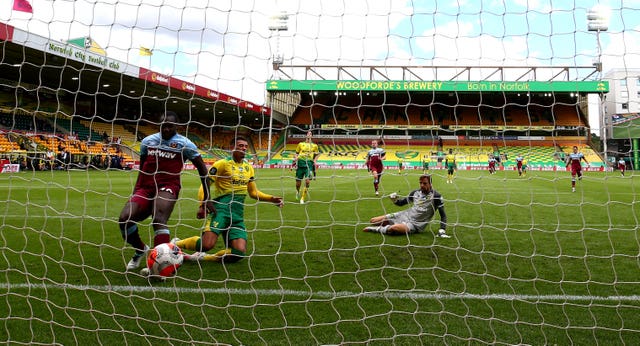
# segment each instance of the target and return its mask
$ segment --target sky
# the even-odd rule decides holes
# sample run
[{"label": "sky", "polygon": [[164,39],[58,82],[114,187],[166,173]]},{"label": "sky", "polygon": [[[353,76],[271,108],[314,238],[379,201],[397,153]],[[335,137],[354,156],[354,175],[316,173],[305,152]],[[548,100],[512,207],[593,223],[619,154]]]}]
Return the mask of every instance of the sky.
[{"label": "sky", "polygon": [[[384,66],[590,66],[601,57],[604,72],[614,68],[640,68],[640,0],[336,0],[295,1],[287,0],[30,0],[34,14],[12,11],[12,0],[4,0],[0,6],[0,21],[30,32],[59,41],[88,36],[105,49],[109,57],[156,71],[262,105],[266,100],[265,82],[276,77],[271,64],[273,55],[282,55],[285,65]],[[610,17],[608,30],[598,33],[587,30],[587,12],[595,6],[605,8]],[[285,12],[289,17],[286,31],[269,31],[270,17]],[[152,57],[139,56],[140,46],[152,49]],[[596,119],[590,121],[593,130],[598,127]]]}]

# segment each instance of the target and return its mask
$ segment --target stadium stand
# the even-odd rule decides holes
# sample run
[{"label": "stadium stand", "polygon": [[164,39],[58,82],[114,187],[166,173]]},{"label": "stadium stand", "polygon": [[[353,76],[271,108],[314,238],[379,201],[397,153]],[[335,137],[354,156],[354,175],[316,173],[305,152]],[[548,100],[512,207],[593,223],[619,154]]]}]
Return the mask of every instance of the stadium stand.
[{"label": "stadium stand", "polygon": [[75,121],[69,118],[59,117],[55,119],[55,124],[61,128],[67,133],[75,135],[79,139],[85,141],[100,141],[102,138],[102,134],[92,130],[88,127],[82,124],[81,121],[75,120]]},{"label": "stadium stand", "polygon": [[[295,128],[303,129],[316,126],[319,137],[331,130],[351,129],[348,139],[332,140],[318,139],[320,154],[319,160],[331,165],[339,158],[346,164],[364,161],[370,138],[384,137],[388,160],[384,165],[394,166],[400,157],[411,167],[421,167],[421,158],[428,154],[434,162],[442,158],[447,148],[453,148],[459,164],[486,166],[490,153],[500,157],[504,165],[515,164],[513,160],[517,154],[526,155],[529,165],[544,167],[563,164],[555,157],[578,143],[589,160],[595,166],[604,166],[602,158],[586,144],[586,119],[575,98],[566,97],[562,99],[538,96],[516,102],[508,102],[499,98],[489,98],[486,103],[475,94],[465,94],[454,100],[450,100],[444,95],[442,101],[420,95],[414,97],[388,94],[374,101],[363,98],[344,99],[339,102],[325,96],[304,98],[290,119]],[[288,160],[299,139],[292,130],[286,144],[275,156],[273,160]],[[406,140],[387,140],[404,136]],[[406,153],[420,153],[414,157]]]},{"label": "stadium stand", "polygon": [[[136,141],[136,136],[122,125],[114,122],[109,123],[105,123],[96,121],[81,120],[80,123],[95,133],[104,134],[106,133],[109,137],[111,142],[117,142],[118,138],[121,141],[132,143]],[[105,136],[101,136],[102,139]]]}]

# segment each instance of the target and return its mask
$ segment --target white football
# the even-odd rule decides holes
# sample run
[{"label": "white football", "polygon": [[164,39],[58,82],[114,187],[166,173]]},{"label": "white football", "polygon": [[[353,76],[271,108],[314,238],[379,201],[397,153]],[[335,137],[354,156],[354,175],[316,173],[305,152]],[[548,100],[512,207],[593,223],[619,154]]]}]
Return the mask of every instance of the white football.
[{"label": "white football", "polygon": [[147,267],[149,270],[151,275],[166,277],[174,276],[179,268],[183,263],[184,259],[184,255],[180,248],[174,244],[170,243],[165,243],[157,246],[149,253],[147,260]]}]

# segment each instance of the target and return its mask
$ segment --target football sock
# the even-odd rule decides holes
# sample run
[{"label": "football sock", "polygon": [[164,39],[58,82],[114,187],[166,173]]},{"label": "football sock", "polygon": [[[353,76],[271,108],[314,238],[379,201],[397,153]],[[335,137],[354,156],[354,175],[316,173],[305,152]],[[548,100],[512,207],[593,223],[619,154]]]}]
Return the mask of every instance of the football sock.
[{"label": "football sock", "polygon": [[145,244],[144,243],[141,239],[139,235],[137,225],[133,225],[128,228],[126,232],[127,232],[127,234],[122,236],[126,239],[127,244],[128,243],[134,248],[141,251],[145,248]]},{"label": "football sock", "polygon": [[246,254],[243,252],[233,248],[227,248],[217,252],[214,254],[208,254],[203,257],[203,261],[209,261],[220,262],[231,263],[236,262],[244,258]]},{"label": "football sock", "polygon": [[213,256],[222,257],[224,256],[232,253],[232,249],[230,248],[226,248],[224,249],[219,251],[214,254],[213,255]]},{"label": "football sock", "polygon": [[170,242],[170,235],[168,234],[159,234],[154,236],[154,247],[161,244],[168,243]]},{"label": "football sock", "polygon": [[169,243],[171,239],[170,238],[170,231],[167,229],[159,229],[154,231],[155,235],[154,236],[154,247],[160,244],[167,243]]},{"label": "football sock", "polygon": [[302,191],[301,199],[306,199],[308,188],[309,187],[304,187]]},{"label": "football sock", "polygon": [[231,248],[231,254],[230,254],[223,256],[223,262],[226,263],[232,263],[237,262],[244,258],[246,254],[243,252],[233,248]]},{"label": "football sock", "polygon": [[194,237],[186,238],[176,242],[177,246],[184,250],[199,251],[200,251],[201,247],[201,237],[199,236],[192,236]]},{"label": "football sock", "polygon": [[213,254],[206,254],[203,258],[204,261],[206,261],[221,262],[223,257],[229,254],[231,254],[231,249],[229,248],[225,248]]}]

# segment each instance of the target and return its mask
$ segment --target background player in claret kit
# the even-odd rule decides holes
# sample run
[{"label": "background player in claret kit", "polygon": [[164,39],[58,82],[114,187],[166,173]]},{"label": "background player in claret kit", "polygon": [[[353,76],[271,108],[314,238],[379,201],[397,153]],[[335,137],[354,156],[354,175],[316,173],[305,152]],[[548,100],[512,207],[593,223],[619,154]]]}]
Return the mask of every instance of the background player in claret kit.
[{"label": "background player in claret kit", "polygon": [[575,192],[576,180],[576,176],[580,181],[582,178],[582,167],[581,162],[583,159],[588,166],[589,163],[583,154],[584,153],[578,152],[578,146],[573,146],[573,152],[568,155],[566,167],[571,166],[572,186],[572,192]]},{"label": "background player in claret kit", "polygon": [[[312,142],[312,132],[308,130],[305,140],[297,144],[294,160],[296,167],[296,199],[300,198],[300,203],[304,205],[307,196],[311,178],[313,177],[317,158],[319,154],[318,145]],[[306,182],[301,194],[300,190],[303,180]]]},{"label": "background player in claret kit", "polygon": [[494,155],[489,155],[488,164],[488,169],[490,174],[495,174],[496,170],[496,165],[497,161]]},{"label": "background player in claret kit", "polygon": [[410,208],[400,212],[387,214],[371,218],[370,223],[374,226],[368,226],[363,229],[364,232],[372,232],[392,235],[414,233],[423,231],[434,216],[437,210],[440,215],[440,227],[437,236],[443,238],[451,238],[446,233],[447,217],[445,212],[443,199],[441,195],[432,187],[430,175],[423,175],[419,177],[420,188],[410,192],[408,196],[403,198],[399,198],[397,193],[393,193],[389,196],[395,205],[400,206],[411,204]]},{"label": "background player in claret kit", "polygon": [[[191,260],[235,262],[245,257],[247,241],[247,235],[244,217],[245,199],[247,195],[254,199],[273,203],[281,208],[284,204],[281,197],[266,194],[258,190],[255,180],[253,165],[245,159],[248,142],[245,138],[238,136],[231,143],[231,158],[217,160],[210,170],[208,184],[214,184],[213,197],[216,207],[215,212],[209,214],[210,219],[207,226],[201,235],[183,239],[174,238],[172,242],[184,250],[197,251],[190,255],[185,255],[185,259]],[[222,236],[225,243],[225,249],[221,250],[214,254],[206,254],[206,252],[215,247],[218,239]],[[199,198],[203,198],[201,189]]]},{"label": "background player in claret kit", "polygon": [[375,194],[379,196],[379,183],[384,169],[382,160],[384,160],[386,156],[386,153],[384,149],[379,147],[377,140],[373,140],[371,144],[371,148],[368,152],[366,158],[366,164],[369,170],[373,176],[373,182]]},{"label": "background player in claret kit", "polygon": [[625,174],[626,164],[625,160],[621,157],[620,158],[618,161],[618,168],[622,176],[624,177]]},{"label": "background player in claret kit", "polygon": [[206,209],[214,211],[213,203],[209,199],[209,190],[207,182],[207,168],[196,146],[187,138],[177,133],[178,115],[168,110],[163,116],[159,132],[146,137],[140,143],[140,165],[138,177],[132,195],[123,208],[119,217],[119,228],[124,239],[136,250],[134,255],[127,265],[126,270],[132,270],[138,268],[144,255],[150,249],[140,238],[137,223],[153,215],[152,223],[154,231],[154,247],[160,244],[170,242],[170,233],[167,223],[176,203],[181,187],[180,175],[185,161],[190,160],[197,169],[201,180],[203,191],[203,199]]},{"label": "background player in claret kit", "polygon": [[523,156],[519,154],[516,158],[515,157],[517,169],[519,176],[522,176],[523,172],[523,166],[524,160]]}]

